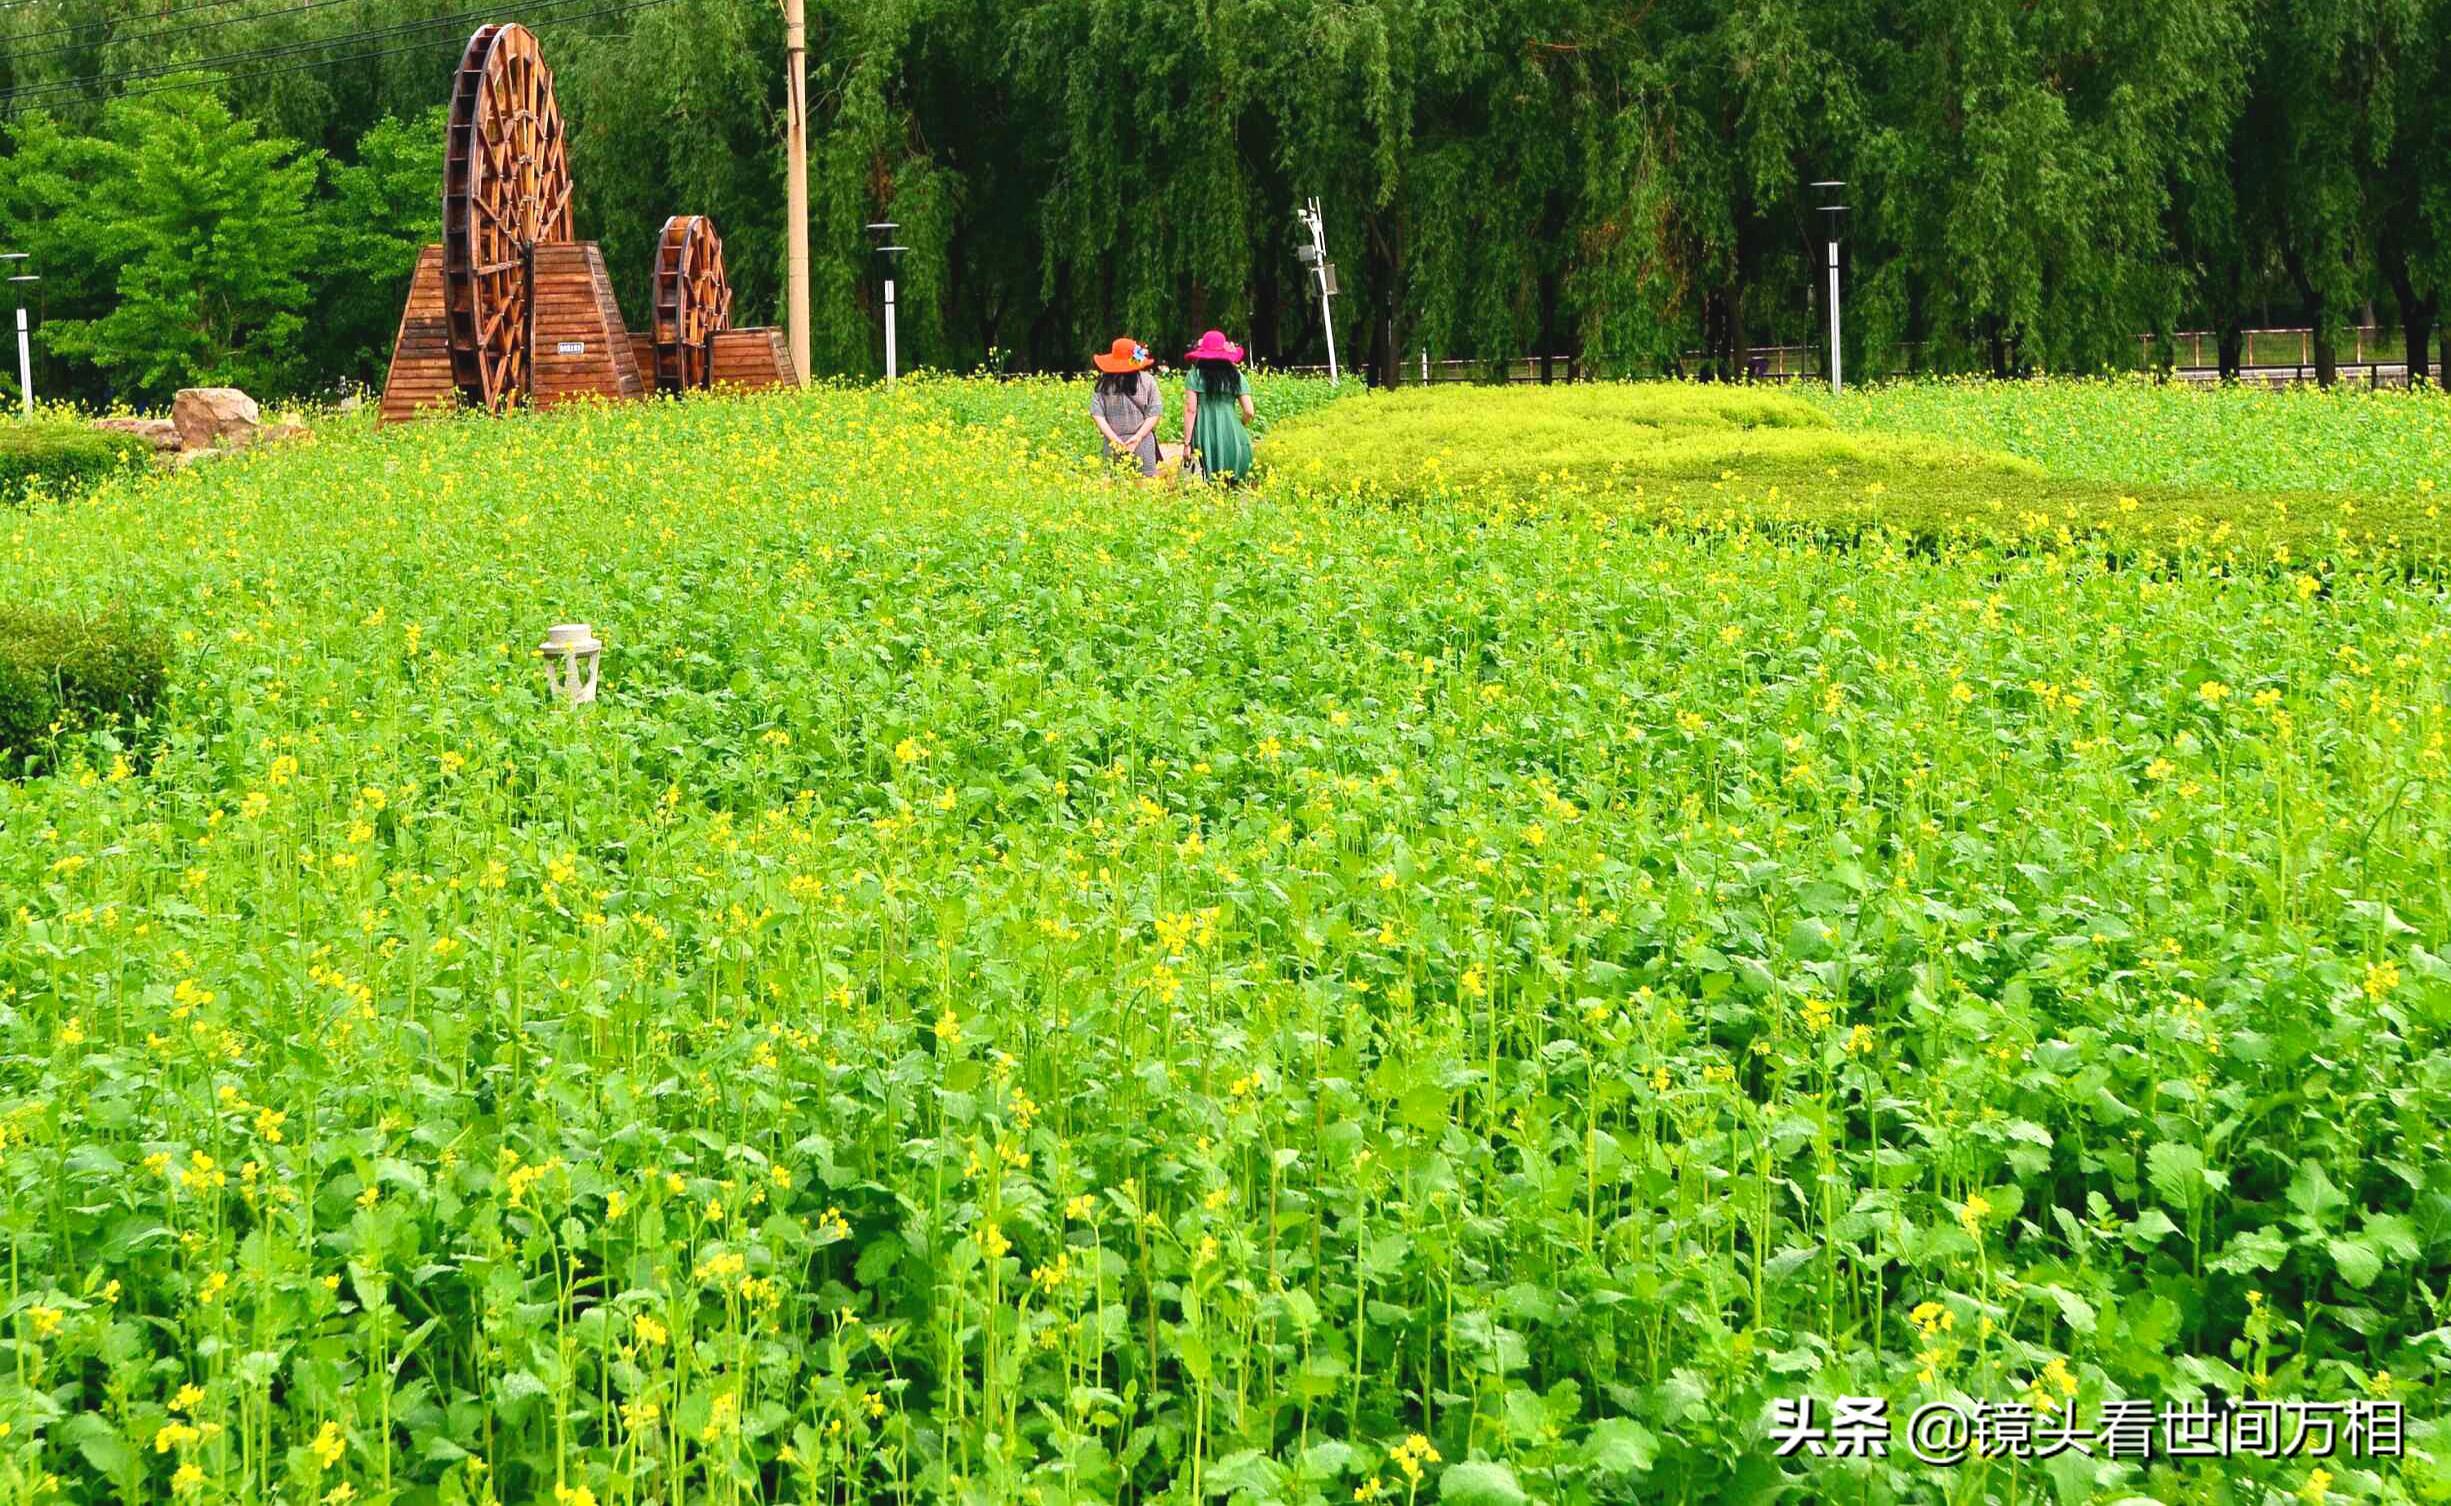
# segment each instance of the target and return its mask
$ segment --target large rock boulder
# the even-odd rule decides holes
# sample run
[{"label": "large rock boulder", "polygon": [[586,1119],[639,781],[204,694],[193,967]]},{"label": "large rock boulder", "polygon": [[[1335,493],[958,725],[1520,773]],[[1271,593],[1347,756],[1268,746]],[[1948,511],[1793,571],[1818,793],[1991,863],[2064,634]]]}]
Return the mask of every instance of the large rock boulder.
[{"label": "large rock boulder", "polygon": [[177,450],[182,446],[178,426],[170,420],[138,417],[110,417],[92,421],[95,428],[132,434],[147,440],[157,453]]},{"label": "large rock boulder", "polygon": [[190,451],[212,448],[241,448],[253,442],[261,425],[261,412],[255,400],[237,388],[184,388],[175,395],[171,419],[176,428],[181,448]]}]

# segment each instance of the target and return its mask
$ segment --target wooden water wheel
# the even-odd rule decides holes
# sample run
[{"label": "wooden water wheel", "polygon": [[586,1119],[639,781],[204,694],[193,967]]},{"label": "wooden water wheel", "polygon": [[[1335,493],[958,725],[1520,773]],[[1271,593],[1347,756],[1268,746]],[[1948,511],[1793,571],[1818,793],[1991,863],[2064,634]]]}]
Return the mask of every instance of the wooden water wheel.
[{"label": "wooden water wheel", "polygon": [[722,240],[707,216],[687,215],[668,218],[659,237],[651,299],[654,382],[658,391],[672,393],[704,389],[712,384],[714,335],[729,329],[732,295],[726,274]]},{"label": "wooden water wheel", "polygon": [[443,276],[453,381],[466,400],[496,411],[530,388],[535,248],[572,240],[571,185],[562,123],[551,76],[532,33],[518,24],[488,24],[473,33],[457,72],[447,128],[443,215]]}]

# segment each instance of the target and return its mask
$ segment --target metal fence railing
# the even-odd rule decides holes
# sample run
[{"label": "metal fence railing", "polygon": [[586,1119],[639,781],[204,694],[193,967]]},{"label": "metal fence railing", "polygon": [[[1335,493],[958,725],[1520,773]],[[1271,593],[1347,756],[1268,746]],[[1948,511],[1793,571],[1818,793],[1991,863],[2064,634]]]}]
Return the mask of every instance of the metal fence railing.
[{"label": "metal fence railing", "polygon": [[[2242,378],[2279,385],[2315,379],[2314,332],[2305,328],[2273,328],[2242,331]],[[2398,328],[2364,324],[2342,330],[2334,342],[2335,365],[2341,380],[2364,380],[2375,386],[2405,378],[2405,338]],[[1418,354],[1398,364],[1398,386],[1453,383],[1535,383],[1542,380],[1542,358],[1532,355],[1504,361],[1437,359]],[[1824,371],[1819,345],[1752,346],[1747,353],[1746,372],[1754,381],[1822,380]],[[2184,331],[2169,336],[2169,364],[2182,376],[2210,380],[2219,370],[2220,334],[2215,331]],[[2150,334],[2137,337],[2137,370],[2162,366],[2160,341]],[[1553,380],[1565,383],[1586,379],[1579,359],[1560,355],[1552,359]],[[1890,370],[1910,371],[1916,368],[1914,342],[1893,347]],[[1325,375],[1325,366],[1292,366],[1282,369],[1301,374]],[[1708,365],[1706,353],[1688,352],[1689,369]]]}]

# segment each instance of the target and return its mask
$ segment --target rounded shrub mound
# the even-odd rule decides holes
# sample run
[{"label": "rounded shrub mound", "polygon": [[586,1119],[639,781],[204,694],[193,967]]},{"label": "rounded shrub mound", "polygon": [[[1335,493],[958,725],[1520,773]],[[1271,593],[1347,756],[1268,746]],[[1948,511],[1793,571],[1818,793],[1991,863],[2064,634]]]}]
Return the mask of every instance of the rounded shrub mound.
[{"label": "rounded shrub mound", "polygon": [[139,436],[57,421],[0,425],[0,504],[25,502],[36,497],[62,497],[82,494],[113,474],[143,467],[153,451],[150,443]]},{"label": "rounded shrub mound", "polygon": [[1371,394],[1283,425],[1264,458],[1278,483],[1315,492],[1390,499],[1418,499],[1451,493],[1520,499],[1540,498],[1568,480],[1604,490],[1676,482],[1710,483],[1740,475],[1769,484],[1893,483],[1935,475],[2007,486],[2040,478],[2042,468],[2008,455],[1962,448],[1927,439],[1843,432],[1821,409],[1793,395],[1755,388],[1664,383],[1607,383],[1559,387],[1436,387]]},{"label": "rounded shrub mound", "polygon": [[168,680],[164,651],[134,622],[118,612],[94,615],[0,605],[0,775],[14,775],[33,767],[47,741],[59,731],[150,717]]}]

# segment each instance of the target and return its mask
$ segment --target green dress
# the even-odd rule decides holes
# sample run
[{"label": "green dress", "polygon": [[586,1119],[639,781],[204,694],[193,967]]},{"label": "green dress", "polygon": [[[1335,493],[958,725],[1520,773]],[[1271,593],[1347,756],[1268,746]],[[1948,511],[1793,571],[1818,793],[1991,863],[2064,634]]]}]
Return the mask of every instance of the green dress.
[{"label": "green dress", "polygon": [[1234,397],[1211,398],[1200,390],[1201,374],[1195,372],[1187,381],[1187,394],[1198,402],[1192,434],[1193,462],[1198,472],[1216,479],[1238,481],[1250,473],[1253,461],[1252,439],[1240,413],[1239,398],[1251,395],[1247,373],[1236,370],[1237,391]]}]

